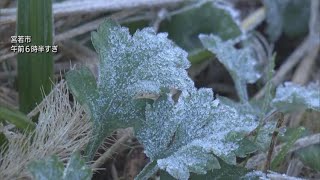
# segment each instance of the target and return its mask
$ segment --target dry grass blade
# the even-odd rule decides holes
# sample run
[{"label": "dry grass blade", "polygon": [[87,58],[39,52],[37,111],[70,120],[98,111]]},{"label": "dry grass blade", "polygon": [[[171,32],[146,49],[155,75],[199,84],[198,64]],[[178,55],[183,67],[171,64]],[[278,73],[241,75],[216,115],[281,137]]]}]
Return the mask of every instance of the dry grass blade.
[{"label": "dry grass blade", "polygon": [[[83,0],[81,1],[68,2],[57,3],[53,5],[53,9],[54,17],[59,17],[68,15],[81,14],[85,14],[95,12],[93,13],[110,12],[119,10],[134,9],[132,8],[156,7],[174,4],[184,2],[184,0],[134,0],[136,1],[128,0],[111,0],[107,1],[103,0],[97,0],[93,4],[91,0]],[[4,24],[15,23],[16,19],[15,15],[16,13],[16,8],[8,8],[0,10],[0,16],[3,16],[0,21],[0,24]]]},{"label": "dry grass blade", "polygon": [[[319,0],[312,0],[310,4],[311,14],[309,22],[309,35],[295,50],[286,60],[279,69],[275,75],[271,80],[272,83],[277,86],[282,82],[287,74],[293,67],[297,65],[302,58],[307,54],[307,56],[304,61],[311,61],[309,62],[302,62],[302,66],[303,70],[298,69],[296,72],[300,75],[306,73],[308,70],[305,68],[310,68],[313,63],[312,61],[317,57],[319,50],[320,43],[319,38],[320,33],[319,26]],[[266,86],[264,86],[255,96],[254,98],[257,99],[261,98],[266,90]],[[304,75],[300,78],[299,76],[299,81],[305,82],[308,78],[308,75]],[[294,78],[298,81],[297,74]]]},{"label": "dry grass blade", "polygon": [[82,107],[75,101],[73,105],[69,101],[69,94],[66,83],[62,82],[56,86],[52,93],[45,98],[42,107],[39,107],[40,112],[38,124],[34,132],[30,134],[21,134],[9,132],[4,132],[7,136],[9,141],[6,152],[0,152],[0,179],[4,180],[26,178],[30,177],[30,175],[26,169],[27,165],[32,161],[47,157],[55,154],[62,160],[66,162],[74,151],[81,150],[83,147],[89,140],[91,132],[91,123],[85,114]]},{"label": "dry grass blade", "polygon": [[[306,53],[310,47],[311,41],[313,41],[309,38],[306,38],[295,50],[286,60],[285,62],[279,69],[275,75],[271,80],[271,82],[275,85],[279,85],[284,79],[287,74],[301,59]],[[257,99],[261,98],[264,94],[267,88],[267,86],[265,86],[253,97],[256,99]]]},{"label": "dry grass blade", "polygon": [[271,161],[272,157],[272,155],[276,141],[277,137],[279,133],[278,131],[282,124],[284,120],[284,115],[281,113],[279,118],[278,119],[276,126],[276,130],[273,132],[270,145],[267,156],[267,160],[265,164],[264,172],[267,173],[267,170],[270,170]]},{"label": "dry grass blade", "polygon": [[320,1],[318,0],[311,0],[311,4],[310,9],[311,7],[311,13],[309,25],[310,33],[309,33],[310,38],[314,40],[314,45],[310,49],[306,57],[304,58],[295,72],[291,81],[301,84],[306,84],[309,79],[310,73],[312,72],[312,68],[315,62],[315,61],[319,55],[320,45],[320,39],[319,41],[320,33],[320,14],[319,10],[320,6]]},{"label": "dry grass blade", "polygon": [[132,128],[128,128],[121,138],[114,143],[110,148],[95,161],[92,165],[92,169],[96,169],[100,167],[101,165],[105,163],[107,159],[112,157],[112,156],[119,148],[119,147],[131,138],[133,137],[133,130]]}]

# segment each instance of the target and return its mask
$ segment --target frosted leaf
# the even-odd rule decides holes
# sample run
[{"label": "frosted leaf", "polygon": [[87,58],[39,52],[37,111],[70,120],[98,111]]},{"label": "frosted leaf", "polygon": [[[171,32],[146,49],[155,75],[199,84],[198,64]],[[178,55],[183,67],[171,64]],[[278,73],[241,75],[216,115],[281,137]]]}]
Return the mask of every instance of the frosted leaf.
[{"label": "frosted leaf", "polygon": [[250,172],[238,179],[245,180],[257,180],[255,179],[264,180],[272,180],[276,179],[293,180],[303,180],[303,179],[286,175],[287,174],[281,174],[276,172],[270,171],[269,170],[267,174],[261,171],[256,170],[251,172]]},{"label": "frosted leaf", "polygon": [[280,36],[282,32],[283,28],[283,13],[290,0],[263,0],[263,2],[267,9],[266,22],[267,20],[268,25],[266,30],[270,38],[273,42],[277,40]]},{"label": "frosted leaf", "polygon": [[256,142],[254,143],[257,147],[257,148],[263,151],[267,151],[270,146],[272,136],[271,136],[274,131],[276,130],[276,126],[277,122],[273,120],[274,121],[270,121],[266,122],[266,124],[261,127],[257,136],[253,141],[254,137],[251,138],[251,141]]},{"label": "frosted leaf", "polygon": [[230,164],[236,164],[234,151],[238,148],[238,143],[246,133],[250,132],[257,127],[258,123],[254,119],[241,117],[236,109],[221,103],[217,100],[213,100],[213,95],[211,89],[202,89],[198,90],[183,91],[179,98],[178,102],[174,102],[170,96],[162,96],[151,105],[146,106],[146,119],[141,129],[137,130],[137,138],[144,146],[146,155],[153,161],[157,161],[157,165],[162,169],[166,170],[169,174],[178,179],[188,179],[190,172],[201,174],[205,174],[207,170],[220,168],[218,161],[214,156],[217,156]]},{"label": "frosted leaf", "polygon": [[63,175],[63,163],[59,161],[57,157],[55,156],[53,156],[46,160],[39,160],[31,162],[28,167],[34,179],[39,180],[44,180],[52,178],[55,179],[61,179],[61,178]]},{"label": "frosted leaf", "polygon": [[[269,147],[271,139],[270,135],[274,132],[275,128],[276,130],[277,116],[272,116],[268,117],[269,120],[259,127],[259,130],[257,134],[252,136],[249,136],[241,141],[239,149],[237,149],[236,154],[239,157],[246,157],[246,155],[251,153],[257,150],[261,150],[265,151]],[[218,96],[218,99],[223,103],[234,108],[238,111],[240,120],[251,119],[255,120],[255,122],[258,122],[267,117],[265,114],[262,115],[263,112],[257,107],[253,104],[241,103],[235,102],[225,97]],[[237,136],[237,134],[234,135]]]},{"label": "frosted leaf", "polygon": [[283,32],[288,36],[292,38],[303,35],[308,31],[308,25],[310,14],[310,1],[292,0],[262,0],[266,8],[266,17],[267,27],[266,32],[269,37],[269,39],[273,42],[277,41]]},{"label": "frosted leaf", "polygon": [[240,178],[243,180],[248,180],[261,179],[265,180],[267,179],[266,177],[266,173],[265,173],[261,171],[251,171],[253,172],[249,172],[245,175]]},{"label": "frosted leaf", "polygon": [[88,167],[86,165],[84,160],[80,158],[80,153],[76,152],[71,156],[71,157],[64,171],[63,175],[63,179],[68,180],[90,180],[92,175],[92,170]]},{"label": "frosted leaf", "polygon": [[256,68],[257,63],[253,56],[252,51],[248,47],[241,49],[236,49],[234,46],[236,42],[235,40],[223,41],[218,36],[212,35],[208,35],[200,34],[199,37],[203,45],[210,51],[215,54],[218,60],[224,65],[231,75],[234,81],[240,99],[247,101],[248,97],[246,87],[246,83],[253,83],[257,81],[261,76],[260,72]]},{"label": "frosted leaf", "polygon": [[220,62],[228,69],[232,76],[235,76],[249,83],[253,83],[257,81],[260,77],[260,72],[257,71],[255,67],[257,63],[255,59],[253,58],[249,48],[239,49],[234,48],[235,41],[222,41],[219,36],[212,35],[208,35],[200,34],[199,37],[203,44],[207,49],[215,54]]},{"label": "frosted leaf", "polygon": [[108,20],[98,27],[97,32],[92,32],[92,41],[95,48],[99,55],[100,59],[98,78],[96,83],[92,74],[86,69],[82,69],[69,72],[67,76],[68,83],[71,88],[74,95],[84,104],[88,107],[94,122],[94,139],[88,147],[87,153],[91,159],[97,148],[104,138],[114,130],[118,128],[131,126],[135,127],[140,125],[144,118],[145,99],[138,98],[146,94],[156,97],[164,91],[172,89],[180,90],[194,88],[192,80],[188,76],[185,70],[189,67],[189,63],[186,52],[167,39],[167,33],[156,34],[150,27],[136,32],[132,37],[127,28],[123,28],[114,22]]},{"label": "frosted leaf", "polygon": [[31,172],[35,180],[58,180],[56,179],[65,180],[90,180],[92,175],[92,170],[87,167],[86,167],[85,163],[81,158],[79,153],[74,153],[71,157],[65,169],[62,162],[58,160],[57,156],[52,156],[49,158],[45,160],[39,160],[31,162],[28,167],[30,172]]},{"label": "frosted leaf", "polygon": [[272,102],[272,106],[273,106],[283,111],[292,111],[298,109],[311,109],[315,110],[320,111],[320,87],[319,83],[312,83],[305,87],[291,82],[286,82],[282,85],[277,88],[275,97]]},{"label": "frosted leaf", "polygon": [[192,7],[183,8],[176,14],[175,12],[170,18],[170,20],[162,22],[159,30],[168,32],[170,38],[175,42],[181,47],[189,52],[189,55],[193,55],[202,50],[203,48],[200,41],[197,37],[198,34],[203,33],[212,33],[216,34],[223,39],[227,39],[239,36],[241,33],[239,26],[239,13],[235,9],[231,7],[231,4],[224,1],[199,1],[193,4]]}]

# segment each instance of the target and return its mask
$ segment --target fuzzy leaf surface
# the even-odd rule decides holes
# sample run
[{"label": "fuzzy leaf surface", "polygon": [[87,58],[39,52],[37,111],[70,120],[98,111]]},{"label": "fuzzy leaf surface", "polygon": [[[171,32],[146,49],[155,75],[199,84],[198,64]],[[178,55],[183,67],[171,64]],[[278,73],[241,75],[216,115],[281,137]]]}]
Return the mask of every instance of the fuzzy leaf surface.
[{"label": "fuzzy leaf surface", "polygon": [[279,86],[276,91],[276,95],[272,102],[272,105],[280,110],[285,111],[293,111],[299,109],[312,109],[318,111],[320,111],[320,87],[319,83],[312,83],[305,87],[291,82],[285,82],[284,85]]},{"label": "fuzzy leaf surface", "polygon": [[149,97],[155,98],[163,91],[188,89],[193,88],[193,82],[188,77],[186,70],[190,65],[188,61],[186,52],[167,39],[167,33],[156,34],[150,27],[136,32],[132,37],[128,29],[121,27],[114,22],[108,20],[98,27],[97,32],[92,32],[92,42],[100,58],[99,70],[96,85],[90,82],[94,76],[84,70],[69,72],[67,77],[68,83],[77,88],[71,88],[76,96],[80,94],[79,98],[87,105],[94,123],[94,139],[89,145],[86,152],[91,160],[98,147],[106,136],[116,129],[130,126],[139,127],[144,119],[144,112],[145,104]]},{"label": "fuzzy leaf surface", "polygon": [[259,124],[253,119],[240,115],[235,108],[221,103],[217,100],[213,100],[213,95],[211,89],[201,89],[199,90],[183,91],[179,98],[178,102],[173,101],[170,96],[166,96],[162,97],[152,104],[147,105],[146,110],[146,120],[142,129],[137,132],[137,137],[144,146],[146,155],[153,161],[157,161],[157,166],[166,171],[172,176],[178,179],[188,179],[191,172],[199,174],[205,174],[208,170],[221,168],[216,156],[222,159],[229,164],[236,164],[236,157],[234,152],[238,147],[238,142],[241,141],[245,134],[253,130]]}]

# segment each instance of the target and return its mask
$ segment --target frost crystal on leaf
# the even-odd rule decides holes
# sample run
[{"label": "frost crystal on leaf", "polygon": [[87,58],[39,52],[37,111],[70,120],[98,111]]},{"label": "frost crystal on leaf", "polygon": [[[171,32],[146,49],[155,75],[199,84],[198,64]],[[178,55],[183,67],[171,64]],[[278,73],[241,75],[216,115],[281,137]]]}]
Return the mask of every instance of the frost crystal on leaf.
[{"label": "frost crystal on leaf", "polygon": [[86,69],[82,69],[69,72],[67,78],[69,84],[75,96],[84,104],[88,107],[94,122],[94,135],[97,136],[86,151],[91,159],[97,148],[104,138],[114,130],[118,128],[131,126],[135,127],[140,125],[144,118],[144,109],[146,100],[136,97],[142,97],[146,94],[152,97],[166,91],[173,89],[181,90],[194,88],[192,80],[188,78],[186,70],[189,66],[186,52],[167,39],[167,33],[156,34],[150,27],[136,32],[132,37],[127,28],[123,28],[114,22],[110,21],[106,21],[98,28],[97,32],[92,32],[92,41],[94,46],[100,57],[100,63],[97,84],[92,74]]},{"label": "frost crystal on leaf", "polygon": [[247,101],[248,99],[246,89],[246,83],[253,83],[257,81],[261,76],[260,72],[256,68],[257,63],[253,56],[251,51],[248,47],[241,49],[236,49],[234,46],[237,40],[230,40],[223,42],[218,36],[212,35],[208,35],[201,34],[199,37],[203,45],[210,51],[215,54],[218,60],[224,65],[231,75],[233,79],[237,89],[240,99]]},{"label": "frost crystal on leaf", "polygon": [[210,89],[201,89],[199,90],[183,91],[177,103],[172,100],[170,96],[165,96],[160,98],[151,105],[148,105],[146,109],[146,120],[143,127],[137,133],[137,137],[144,146],[146,154],[150,157],[152,161],[157,161],[157,164],[160,168],[165,170],[174,177],[178,179],[188,179],[190,172],[201,174],[205,174],[207,170],[220,168],[219,163],[215,156],[219,157],[230,164],[235,164],[235,156],[234,152],[238,147],[238,142],[242,139],[241,135],[236,138],[231,138],[234,133],[244,134],[249,132],[256,128],[257,124],[253,119],[247,118],[248,119],[241,118],[236,109],[230,106],[224,105],[217,100],[213,100],[213,95]]},{"label": "frost crystal on leaf", "polygon": [[285,82],[284,85],[279,86],[276,91],[276,95],[272,102],[272,105],[284,111],[290,111],[298,109],[311,109],[315,110],[320,111],[320,87],[319,83],[312,83],[310,84],[306,87],[290,82]]}]

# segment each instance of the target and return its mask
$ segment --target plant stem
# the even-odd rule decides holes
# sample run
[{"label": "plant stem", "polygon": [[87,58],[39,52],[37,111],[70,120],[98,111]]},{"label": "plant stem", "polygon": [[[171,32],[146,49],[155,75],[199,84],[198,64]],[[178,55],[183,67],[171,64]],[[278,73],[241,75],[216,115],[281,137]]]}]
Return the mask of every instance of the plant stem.
[{"label": "plant stem", "polygon": [[122,145],[132,137],[132,132],[127,132],[118,140],[103,154],[99,157],[99,159],[94,162],[95,163],[91,165],[92,169],[94,169],[98,168],[105,163],[107,159],[112,157],[112,156],[121,146]]},{"label": "plant stem", "polygon": [[159,169],[159,168],[156,161],[151,161],[153,162],[148,163],[144,168],[137,176],[135,179],[136,180],[144,180],[149,178],[155,174]]}]

